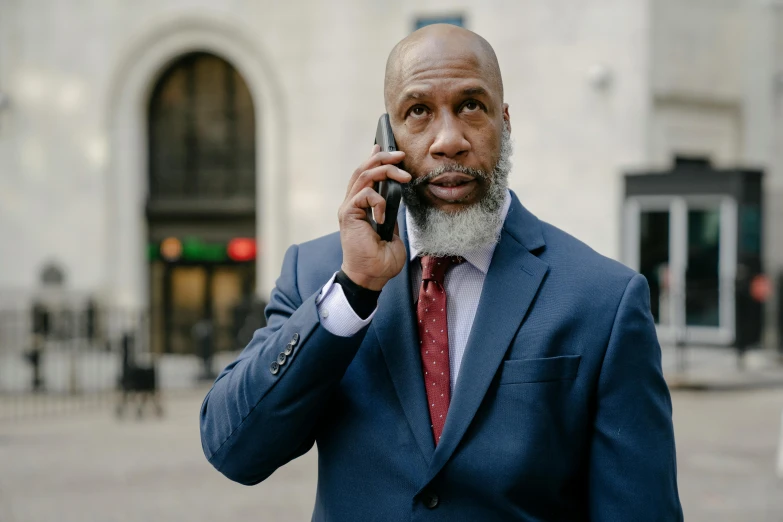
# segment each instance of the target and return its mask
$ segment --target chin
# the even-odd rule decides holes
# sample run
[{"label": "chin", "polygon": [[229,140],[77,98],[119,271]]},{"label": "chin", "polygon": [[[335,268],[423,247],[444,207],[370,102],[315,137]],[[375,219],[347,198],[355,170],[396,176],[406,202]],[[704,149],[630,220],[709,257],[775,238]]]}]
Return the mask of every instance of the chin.
[{"label": "chin", "polygon": [[486,195],[486,191],[482,190],[477,190],[461,199],[455,200],[444,200],[431,196],[427,198],[428,202],[431,207],[449,211],[455,211],[455,212],[469,208],[479,204]]},{"label": "chin", "polygon": [[467,210],[476,205],[479,201],[475,201],[471,202],[440,202],[437,204],[429,205],[434,209],[451,214],[456,214]]}]

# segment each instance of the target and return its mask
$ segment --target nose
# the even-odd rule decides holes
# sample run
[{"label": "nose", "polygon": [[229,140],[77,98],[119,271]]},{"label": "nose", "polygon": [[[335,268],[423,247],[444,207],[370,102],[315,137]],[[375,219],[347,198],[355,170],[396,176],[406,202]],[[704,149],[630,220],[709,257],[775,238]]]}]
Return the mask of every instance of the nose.
[{"label": "nose", "polygon": [[430,154],[437,159],[451,159],[466,156],[470,149],[470,143],[465,137],[462,131],[460,123],[451,113],[438,118],[440,125],[437,129],[435,138],[430,147]]}]

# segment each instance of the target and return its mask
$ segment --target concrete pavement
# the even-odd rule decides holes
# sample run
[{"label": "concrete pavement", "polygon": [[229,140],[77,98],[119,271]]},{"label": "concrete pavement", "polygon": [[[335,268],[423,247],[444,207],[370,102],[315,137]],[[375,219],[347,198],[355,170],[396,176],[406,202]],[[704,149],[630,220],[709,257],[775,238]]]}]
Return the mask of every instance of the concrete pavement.
[{"label": "concrete pavement", "polygon": [[[0,522],[111,522],[259,520],[284,522],[309,520],[314,500],[317,459],[314,451],[282,468],[261,485],[249,488],[229,482],[208,465],[201,451],[198,432],[198,411],[205,389],[167,397],[165,418],[117,421],[107,408],[0,423]],[[674,393],[674,417],[677,440],[680,491],[688,522],[780,522],[783,518],[783,480],[775,477],[776,455],[783,402],[783,388]]]},{"label": "concrete pavement", "polygon": [[312,452],[280,470],[260,487],[249,488],[230,482],[212,468],[204,458],[199,441],[198,410],[206,390],[167,398],[163,420],[151,416],[139,421],[133,419],[118,422],[113,416],[111,408],[79,414],[38,418],[0,425],[0,522],[166,522],[170,521],[211,522],[230,520],[308,521],[314,502],[316,454]]}]

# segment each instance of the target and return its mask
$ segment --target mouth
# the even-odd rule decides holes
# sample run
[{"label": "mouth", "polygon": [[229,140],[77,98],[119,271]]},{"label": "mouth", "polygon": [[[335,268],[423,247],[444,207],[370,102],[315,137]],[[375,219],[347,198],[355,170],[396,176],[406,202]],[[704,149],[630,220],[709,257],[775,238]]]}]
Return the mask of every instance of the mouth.
[{"label": "mouth", "polygon": [[476,188],[477,184],[476,179],[472,176],[463,173],[455,172],[446,172],[434,178],[427,183],[429,192],[435,197],[441,200],[452,203],[461,201],[468,197]]}]

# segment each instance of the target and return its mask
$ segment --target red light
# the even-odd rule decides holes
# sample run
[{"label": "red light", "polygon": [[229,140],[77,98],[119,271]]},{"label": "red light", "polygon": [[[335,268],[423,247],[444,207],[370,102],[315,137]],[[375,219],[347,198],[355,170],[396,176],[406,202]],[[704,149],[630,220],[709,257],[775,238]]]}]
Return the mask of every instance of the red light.
[{"label": "red light", "polygon": [[772,293],[772,285],[770,279],[763,274],[758,274],[752,279],[750,287],[750,293],[753,299],[762,303],[767,301],[770,297]]},{"label": "red light", "polygon": [[233,238],[228,244],[227,249],[227,253],[230,259],[234,261],[241,262],[250,261],[256,259],[257,248],[255,239],[251,238]]}]

